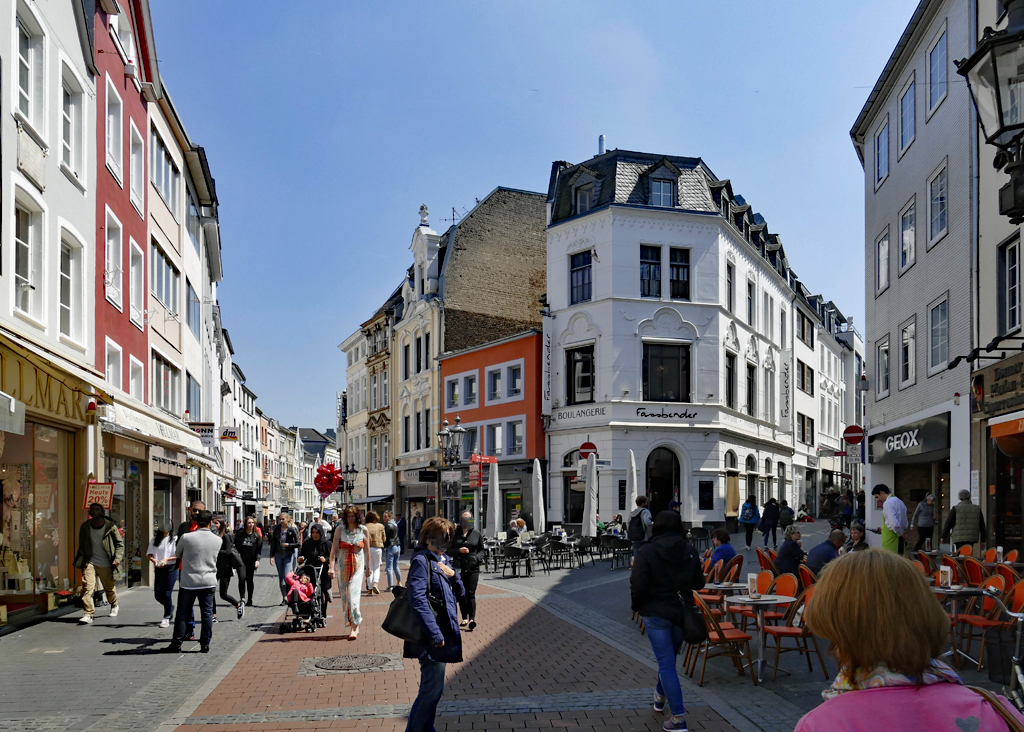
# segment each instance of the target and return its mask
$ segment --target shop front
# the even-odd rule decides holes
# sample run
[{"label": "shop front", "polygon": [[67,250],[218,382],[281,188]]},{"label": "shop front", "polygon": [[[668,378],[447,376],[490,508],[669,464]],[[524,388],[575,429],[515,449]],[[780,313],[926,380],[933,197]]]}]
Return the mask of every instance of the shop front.
[{"label": "shop front", "polygon": [[[141,583],[144,555],[153,531],[147,531],[142,515],[146,508],[144,497],[148,484],[147,447],[142,443],[119,435],[104,434],[104,481],[113,483],[113,503],[107,515],[117,524],[125,542],[125,554],[126,570],[122,575],[122,582],[131,586]],[[153,505],[154,523],[172,529],[168,512],[170,508],[169,502],[155,500],[159,494],[154,484],[154,501]]]},{"label": "shop front", "polygon": [[83,505],[87,460],[88,402],[93,390],[88,381],[95,377],[84,369],[68,364],[66,369],[32,350],[0,335],[0,439],[0,611],[0,624],[20,620],[57,607],[70,597],[59,593],[75,589],[77,576],[72,564],[76,548],[78,527],[87,515]]}]

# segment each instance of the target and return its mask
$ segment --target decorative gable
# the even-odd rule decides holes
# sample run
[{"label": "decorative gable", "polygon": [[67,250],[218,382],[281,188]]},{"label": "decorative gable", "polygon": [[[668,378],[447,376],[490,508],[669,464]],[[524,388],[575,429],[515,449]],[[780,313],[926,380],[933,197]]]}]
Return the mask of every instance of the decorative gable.
[{"label": "decorative gable", "polygon": [[662,307],[652,317],[640,321],[637,328],[637,335],[642,336],[685,340],[693,342],[698,339],[696,327],[691,323],[683,319],[676,309],[668,307]]},{"label": "decorative gable", "polygon": [[724,341],[725,348],[735,353],[739,353],[740,347],[736,326],[734,322],[730,322],[727,326]]}]

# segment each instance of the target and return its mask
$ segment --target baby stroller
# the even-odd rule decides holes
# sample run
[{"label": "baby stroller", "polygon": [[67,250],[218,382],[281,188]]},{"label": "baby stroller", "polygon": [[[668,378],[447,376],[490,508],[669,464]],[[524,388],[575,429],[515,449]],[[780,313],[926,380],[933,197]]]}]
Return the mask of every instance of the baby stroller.
[{"label": "baby stroller", "polygon": [[322,600],[321,573],[326,565],[318,567],[306,565],[299,567],[294,573],[296,578],[305,576],[310,579],[314,592],[308,601],[302,601],[296,597],[297,593],[289,590],[289,600],[284,618],[280,628],[281,633],[306,631],[315,632],[317,628],[326,627],[326,619],[322,611]]}]

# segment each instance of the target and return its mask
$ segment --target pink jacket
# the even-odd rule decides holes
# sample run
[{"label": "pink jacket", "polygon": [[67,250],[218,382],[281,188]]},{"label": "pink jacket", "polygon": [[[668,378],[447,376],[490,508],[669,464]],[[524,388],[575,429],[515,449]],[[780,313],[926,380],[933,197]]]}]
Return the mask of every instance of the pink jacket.
[{"label": "pink jacket", "polygon": [[300,600],[304,602],[309,601],[313,594],[313,585],[311,584],[307,585],[300,582],[294,573],[290,572],[286,574],[285,579],[290,588],[298,593]]},{"label": "pink jacket", "polygon": [[[962,732],[967,729],[982,732],[1005,732],[1008,726],[985,699],[966,687],[950,683],[938,683],[921,687],[895,686],[849,691],[832,698],[802,717],[793,732],[879,732],[883,730],[927,730],[931,732]],[[1024,724],[1024,718],[1005,698],[1001,697],[1002,704]]]}]

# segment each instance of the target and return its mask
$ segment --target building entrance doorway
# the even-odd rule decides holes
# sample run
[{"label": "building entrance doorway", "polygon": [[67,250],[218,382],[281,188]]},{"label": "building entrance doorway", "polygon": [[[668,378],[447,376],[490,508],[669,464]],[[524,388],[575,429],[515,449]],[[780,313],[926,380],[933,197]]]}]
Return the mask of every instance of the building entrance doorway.
[{"label": "building entrance doorway", "polygon": [[646,465],[646,492],[649,502],[649,509],[654,517],[658,512],[669,509],[669,502],[673,500],[679,500],[680,480],[680,468],[678,459],[672,451],[666,448],[658,448],[650,453]]}]

